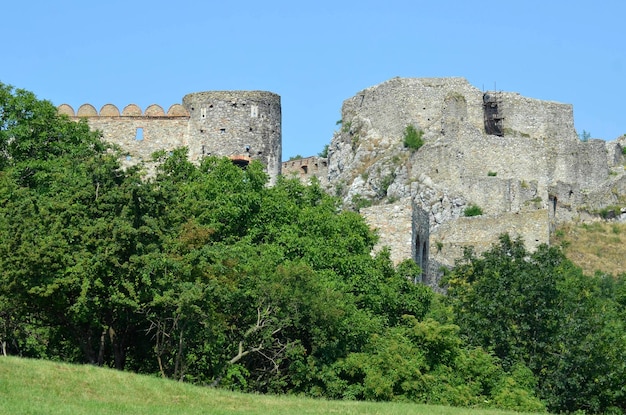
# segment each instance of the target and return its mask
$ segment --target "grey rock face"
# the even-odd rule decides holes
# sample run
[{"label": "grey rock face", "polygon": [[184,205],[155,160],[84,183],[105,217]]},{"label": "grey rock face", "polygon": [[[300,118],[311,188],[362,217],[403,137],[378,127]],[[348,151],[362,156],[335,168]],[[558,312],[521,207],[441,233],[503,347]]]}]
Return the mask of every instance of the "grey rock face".
[{"label": "grey rock face", "polygon": [[[574,127],[572,105],[523,97],[516,93],[497,91],[482,92],[461,78],[406,79],[395,78],[364,90],[343,102],[342,127],[333,137],[329,147],[328,172],[329,187],[341,195],[346,206],[354,206],[356,201],[368,200],[374,205],[365,215],[372,226],[378,229],[388,228],[388,222],[394,217],[394,229],[410,229],[397,222],[415,220],[409,215],[391,215],[395,208],[411,206],[427,215],[431,274],[433,264],[450,265],[461,255],[463,247],[471,245],[479,250],[488,248],[504,231],[523,238],[530,249],[549,241],[550,230],[563,221],[590,219],[593,212],[611,205],[626,205],[626,196],[623,149],[626,145],[626,137],[609,144],[599,140],[580,141]],[[424,145],[417,150],[405,148],[403,135],[408,125],[423,132]],[[407,257],[406,239],[383,236],[394,232],[382,232],[381,243],[402,254],[396,260]],[[466,217],[466,208],[477,205],[483,213],[477,217]],[[417,260],[416,253],[426,251],[413,246],[411,255]]]}]

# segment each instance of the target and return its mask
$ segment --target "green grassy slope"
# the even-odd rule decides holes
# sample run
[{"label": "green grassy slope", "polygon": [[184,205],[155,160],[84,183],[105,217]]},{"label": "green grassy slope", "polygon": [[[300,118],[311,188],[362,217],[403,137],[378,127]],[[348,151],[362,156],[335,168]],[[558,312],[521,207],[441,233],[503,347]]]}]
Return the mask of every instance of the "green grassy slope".
[{"label": "green grassy slope", "polygon": [[326,414],[347,414],[442,415],[513,414],[512,412],[394,403],[344,402],[317,400],[293,397],[241,394],[190,385],[156,378],[89,366],[66,365],[60,363],[0,356],[0,414],[40,414],[97,415],[104,414],[163,415],[222,414],[226,415],[241,414],[251,415]]}]

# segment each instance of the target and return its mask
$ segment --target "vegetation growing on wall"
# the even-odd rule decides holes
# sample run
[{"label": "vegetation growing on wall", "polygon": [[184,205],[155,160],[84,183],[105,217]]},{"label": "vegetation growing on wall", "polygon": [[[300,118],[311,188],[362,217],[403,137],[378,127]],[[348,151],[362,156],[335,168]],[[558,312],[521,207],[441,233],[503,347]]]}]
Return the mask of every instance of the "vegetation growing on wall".
[{"label": "vegetation growing on wall", "polygon": [[405,129],[403,139],[403,143],[405,147],[413,151],[417,151],[424,144],[423,137],[424,132],[422,130],[418,130],[412,125],[408,125]]},{"label": "vegetation growing on wall", "polygon": [[473,204],[471,205],[470,205],[464,209],[464,216],[468,217],[479,216],[483,214],[482,208],[474,204]]}]

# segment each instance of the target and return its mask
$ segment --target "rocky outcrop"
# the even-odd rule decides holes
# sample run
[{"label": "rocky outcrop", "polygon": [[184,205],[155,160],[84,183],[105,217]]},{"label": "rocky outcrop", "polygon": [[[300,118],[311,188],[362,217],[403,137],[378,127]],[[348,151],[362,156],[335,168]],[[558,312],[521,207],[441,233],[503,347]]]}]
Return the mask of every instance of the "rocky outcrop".
[{"label": "rocky outcrop", "polygon": [[[381,244],[390,246],[396,262],[410,255],[423,265],[429,263],[425,278],[434,283],[439,266],[450,266],[461,254],[464,247],[473,246],[479,251],[488,247],[504,232],[522,237],[531,249],[542,243],[548,243],[550,231],[560,222],[589,219],[606,206],[626,205],[626,185],[623,150],[626,138],[607,143],[601,140],[580,141],[574,127],[572,105],[526,98],[516,93],[493,91],[484,93],[461,78],[408,79],[395,78],[376,86],[365,89],[343,103],[341,129],[335,133],[328,150],[328,191],[342,197],[345,205],[357,209],[372,205],[362,211],[371,225],[380,230]],[[409,230],[414,217],[406,212],[407,206],[425,213],[428,229],[428,248],[413,246],[419,238],[399,235]],[[408,125],[422,132],[423,145],[418,149],[406,148],[403,138]],[[479,217],[466,217],[467,207],[479,208],[482,213]]]}]

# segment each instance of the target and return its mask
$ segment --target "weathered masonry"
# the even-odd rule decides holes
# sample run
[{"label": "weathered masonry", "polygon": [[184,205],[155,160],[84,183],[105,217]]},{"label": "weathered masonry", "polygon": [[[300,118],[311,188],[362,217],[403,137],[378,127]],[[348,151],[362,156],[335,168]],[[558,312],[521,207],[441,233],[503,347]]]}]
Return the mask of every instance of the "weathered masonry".
[{"label": "weathered masonry", "polygon": [[[462,78],[394,78],[358,92],[342,104],[342,128],[334,134],[328,149],[328,189],[342,197],[344,205],[357,208],[356,201],[372,205],[359,211],[380,235],[379,247],[391,247],[391,259],[397,263],[410,257],[423,269],[422,282],[436,286],[443,269],[451,267],[469,246],[479,253],[489,249],[502,233],[521,238],[529,250],[550,242],[550,235],[558,224],[574,221],[597,220],[595,212],[615,205],[625,210],[620,220],[626,220],[626,135],[611,142],[593,139],[584,142],[579,139],[574,126],[573,107],[567,104],[524,97],[517,93],[502,91],[481,91]],[[406,148],[403,137],[407,125],[422,131],[424,144],[417,150]],[[466,212],[473,207],[478,207],[481,213],[474,217]]]},{"label": "weathered masonry", "polygon": [[125,163],[132,164],[150,160],[153,152],[160,150],[171,150],[183,146],[188,148],[190,160],[195,161],[206,155],[228,156],[237,164],[244,165],[255,159],[263,163],[272,183],[281,172],[282,143],[280,95],[264,91],[211,91],[187,94],[181,104],[173,104],[166,113],[159,105],[150,105],[143,111],[136,105],[130,104],[120,112],[116,106],[109,104],[104,105],[99,112],[90,104],[81,105],[76,113],[71,106],[64,104],[58,107],[58,112],[76,119],[85,118],[92,129],[100,130],[104,140],[118,145],[125,153]]}]

